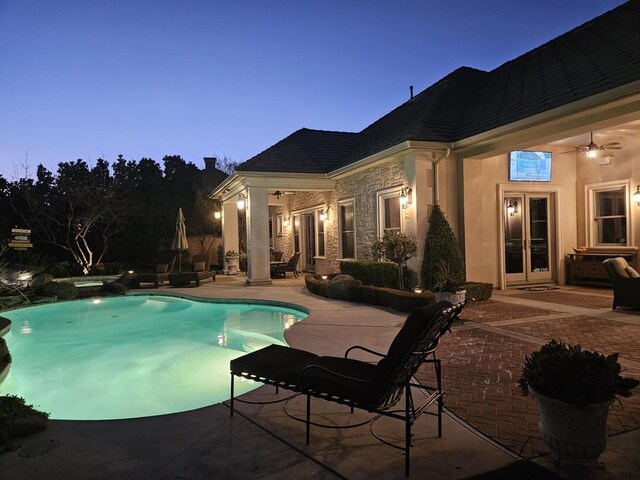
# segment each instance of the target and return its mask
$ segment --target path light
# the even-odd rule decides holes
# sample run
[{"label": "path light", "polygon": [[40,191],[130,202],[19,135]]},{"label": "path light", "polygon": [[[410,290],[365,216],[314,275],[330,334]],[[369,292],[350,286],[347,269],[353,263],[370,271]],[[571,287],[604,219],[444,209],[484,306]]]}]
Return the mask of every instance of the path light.
[{"label": "path light", "polygon": [[413,292],[417,294],[421,294],[423,291],[424,290],[420,287],[414,287],[413,290]]}]

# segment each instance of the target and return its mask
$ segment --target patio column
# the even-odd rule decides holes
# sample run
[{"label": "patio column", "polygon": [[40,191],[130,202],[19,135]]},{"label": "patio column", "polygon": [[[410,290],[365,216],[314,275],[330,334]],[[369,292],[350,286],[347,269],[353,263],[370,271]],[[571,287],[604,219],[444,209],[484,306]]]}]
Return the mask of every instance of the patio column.
[{"label": "patio column", "polygon": [[228,250],[239,251],[238,220],[238,212],[236,200],[234,199],[223,204],[222,226],[223,242],[223,251],[224,271],[228,275],[229,269],[225,255]]},{"label": "patio column", "polygon": [[247,285],[271,285],[270,270],[269,225],[268,193],[266,187],[250,187],[248,191],[248,195],[246,211],[247,227]]}]

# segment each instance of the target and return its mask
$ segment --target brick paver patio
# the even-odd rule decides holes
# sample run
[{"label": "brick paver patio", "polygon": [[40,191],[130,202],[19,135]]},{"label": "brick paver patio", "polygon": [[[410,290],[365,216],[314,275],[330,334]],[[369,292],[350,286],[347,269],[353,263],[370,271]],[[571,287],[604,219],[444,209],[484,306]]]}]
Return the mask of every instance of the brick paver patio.
[{"label": "brick paver patio", "polygon": [[[545,291],[511,291],[494,295],[493,299],[468,305],[462,315],[462,321],[455,325],[451,334],[444,337],[438,353],[443,363],[443,385],[446,392],[445,406],[454,414],[508,449],[529,458],[550,453],[538,436],[538,414],[535,400],[530,397],[523,397],[517,384],[525,356],[538,349],[541,343],[554,339],[574,344],[579,343],[585,348],[605,354],[619,353],[621,362],[625,368],[625,375],[640,379],[640,312],[611,311],[611,291],[606,289],[564,288]],[[610,435],[640,428],[640,392],[636,391],[635,396],[620,399],[610,410],[608,425]],[[419,373],[419,380],[429,382],[433,376],[431,370],[423,367]],[[576,313],[567,313],[567,306],[576,306]]]}]

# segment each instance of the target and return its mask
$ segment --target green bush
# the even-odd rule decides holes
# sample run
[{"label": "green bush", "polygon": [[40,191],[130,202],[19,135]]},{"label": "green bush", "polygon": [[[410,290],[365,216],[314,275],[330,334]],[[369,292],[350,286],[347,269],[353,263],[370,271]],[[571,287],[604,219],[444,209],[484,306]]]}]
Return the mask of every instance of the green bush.
[{"label": "green bush", "polygon": [[24,399],[17,396],[10,395],[6,396],[0,396],[0,452],[8,450],[11,448],[8,442],[10,438],[31,434],[44,430],[47,425],[49,414],[34,409],[32,405],[27,405]]},{"label": "green bush", "polygon": [[361,261],[339,261],[340,274],[349,275],[356,279],[361,281],[364,285],[368,285],[391,288],[398,288],[398,268],[396,264],[387,262]]},{"label": "green bush", "polygon": [[[404,291],[391,288],[379,287],[368,285],[364,285],[353,288],[353,296],[350,300],[368,304],[381,306],[404,312],[409,312],[416,308],[422,307],[430,304],[435,301],[435,297],[433,293],[427,290],[419,294],[412,292]],[[337,274],[332,274],[324,281],[320,275],[309,275],[305,276],[305,283],[308,290],[316,295],[327,296],[326,289],[330,279]]]},{"label": "green bush", "polygon": [[42,286],[41,291],[43,295],[56,296],[60,300],[67,300],[76,298],[78,294],[78,289],[74,283],[65,281],[61,281],[55,282],[55,281],[46,284]]},{"label": "green bush", "polygon": [[474,282],[466,282],[463,287],[466,291],[466,298],[472,298],[477,301],[486,300],[491,298],[493,287],[492,283]]},{"label": "green bush", "polygon": [[421,283],[424,288],[435,291],[439,282],[437,277],[439,268],[443,260],[445,263],[450,283],[460,285],[465,283],[466,275],[464,261],[458,242],[438,203],[433,208],[429,221],[429,231],[425,243],[423,262],[421,270]]},{"label": "green bush", "polygon": [[80,265],[74,262],[66,261],[49,264],[46,268],[44,272],[51,274],[55,278],[60,278],[78,276],[83,274]]}]

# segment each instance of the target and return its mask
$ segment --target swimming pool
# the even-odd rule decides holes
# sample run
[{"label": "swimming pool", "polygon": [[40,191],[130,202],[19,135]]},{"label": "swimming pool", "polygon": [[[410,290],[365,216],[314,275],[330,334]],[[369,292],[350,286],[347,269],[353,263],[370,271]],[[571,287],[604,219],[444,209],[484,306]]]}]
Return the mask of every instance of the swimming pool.
[{"label": "swimming pool", "polygon": [[[5,335],[13,360],[9,375],[0,386],[0,394],[19,395],[38,408],[51,413],[51,418],[79,420],[133,418],[171,413],[199,408],[226,400],[229,394],[229,361],[245,353],[275,343],[284,344],[283,331],[307,315],[302,310],[256,303],[216,303],[162,295],[135,295],[50,304],[5,312],[4,316],[12,321],[11,331]],[[238,393],[255,388],[248,382],[243,382]]]}]

